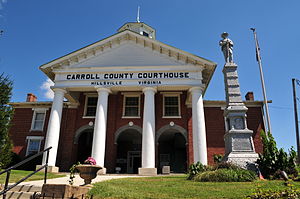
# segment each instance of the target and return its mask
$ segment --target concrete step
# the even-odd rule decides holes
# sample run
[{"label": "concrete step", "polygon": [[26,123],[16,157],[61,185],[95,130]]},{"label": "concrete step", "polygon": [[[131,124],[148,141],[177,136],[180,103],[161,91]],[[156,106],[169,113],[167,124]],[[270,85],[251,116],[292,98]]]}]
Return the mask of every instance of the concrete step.
[{"label": "concrete step", "polygon": [[[34,196],[36,193],[34,192],[24,192],[12,191],[8,191],[6,195],[6,198],[9,199],[31,199],[35,198]],[[41,193],[37,193],[39,195]]]},{"label": "concrete step", "polygon": [[33,199],[34,197],[34,195],[40,195],[42,189],[43,188],[39,186],[27,185],[18,185],[7,192],[6,197],[8,199]]},{"label": "concrete step", "polygon": [[23,192],[41,192],[42,188],[42,186],[26,185],[19,185],[17,186],[10,190],[10,191]]}]

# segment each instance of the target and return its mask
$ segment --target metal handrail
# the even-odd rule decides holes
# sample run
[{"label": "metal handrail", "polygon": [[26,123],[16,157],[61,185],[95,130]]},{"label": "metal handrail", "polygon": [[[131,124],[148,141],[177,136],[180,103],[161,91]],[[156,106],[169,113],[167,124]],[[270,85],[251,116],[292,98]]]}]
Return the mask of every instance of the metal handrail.
[{"label": "metal handrail", "polygon": [[[3,195],[3,199],[7,198],[6,197],[6,193],[13,188],[30,177],[43,169],[45,169],[44,182],[45,185],[47,181],[48,162],[49,156],[49,152],[52,147],[48,147],[42,151],[12,166],[3,171],[0,172],[0,175],[7,173],[4,188],[5,189],[0,192],[0,196]],[[46,163],[38,169],[34,171],[25,177],[18,181],[14,184],[10,186],[8,186],[11,170],[16,168],[22,165],[39,156],[43,154],[45,153],[43,152],[47,152],[46,159]]]}]

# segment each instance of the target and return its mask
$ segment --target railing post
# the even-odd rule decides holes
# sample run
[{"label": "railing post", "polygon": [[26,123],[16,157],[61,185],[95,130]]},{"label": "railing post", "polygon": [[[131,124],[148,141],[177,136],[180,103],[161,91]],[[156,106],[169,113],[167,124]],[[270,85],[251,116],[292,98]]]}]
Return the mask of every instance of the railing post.
[{"label": "railing post", "polygon": [[45,171],[44,180],[44,184],[46,184],[47,180],[48,165],[49,153],[50,149],[47,150],[46,159],[46,164]]},{"label": "railing post", "polygon": [[7,198],[6,197],[6,190],[8,187],[9,180],[11,172],[11,171],[10,169],[7,173],[6,178],[4,189],[4,191],[5,191],[3,195],[3,199]]}]

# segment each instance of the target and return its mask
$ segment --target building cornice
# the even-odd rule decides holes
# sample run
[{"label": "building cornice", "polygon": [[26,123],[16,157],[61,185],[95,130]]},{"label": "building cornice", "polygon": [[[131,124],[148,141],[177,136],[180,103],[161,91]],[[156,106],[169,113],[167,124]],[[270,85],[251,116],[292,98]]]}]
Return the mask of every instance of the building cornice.
[{"label": "building cornice", "polygon": [[[12,102],[8,104],[10,105],[14,108],[51,108],[52,104],[52,101],[46,101],[42,102]],[[63,104],[64,108],[77,108],[79,104],[67,102],[64,102]]]},{"label": "building cornice", "polygon": [[150,48],[150,49],[166,56],[175,61],[187,66],[196,66],[201,68],[203,77],[202,82],[205,86],[204,93],[211,79],[214,72],[217,64],[213,62],[203,58],[179,49],[169,45],[163,43],[157,40],[151,39],[129,30],[125,30],[111,36],[75,51],[54,60],[38,67],[51,79],[54,80],[55,75],[54,71],[58,69],[66,69],[73,64],[77,64],[87,59],[100,55],[106,51],[119,45],[121,45],[121,43],[130,41],[135,43],[146,48]]},{"label": "building cornice", "polygon": [[[50,101],[47,101],[43,102],[12,102],[8,104],[12,106],[15,108],[30,108],[39,107],[48,108],[52,106],[52,102]],[[205,108],[206,107],[225,107],[226,105],[226,101],[218,100],[203,100]],[[261,107],[265,104],[264,103],[263,101],[243,101],[247,107]],[[77,104],[76,104],[68,102],[64,102],[64,107],[67,108],[75,108],[79,105]],[[272,103],[272,100],[269,100],[268,103]]]}]

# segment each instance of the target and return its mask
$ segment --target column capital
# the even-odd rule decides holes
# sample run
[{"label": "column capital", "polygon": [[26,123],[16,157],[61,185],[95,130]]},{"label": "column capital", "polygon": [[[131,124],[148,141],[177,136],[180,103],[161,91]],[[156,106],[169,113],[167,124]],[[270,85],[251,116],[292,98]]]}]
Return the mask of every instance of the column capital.
[{"label": "column capital", "polygon": [[61,92],[65,94],[66,92],[67,94],[67,90],[64,88],[58,88],[56,87],[52,88],[54,87],[50,88],[55,92]]},{"label": "column capital", "polygon": [[103,92],[111,93],[111,90],[109,88],[99,87],[95,87],[96,91],[99,93],[105,91]]},{"label": "column capital", "polygon": [[146,87],[142,89],[143,93],[147,92],[148,91],[153,91],[155,94],[157,91],[158,90],[154,87]]},{"label": "column capital", "polygon": [[193,87],[189,89],[189,92],[192,93],[201,93],[202,94],[204,90],[204,87],[202,86],[196,86],[198,87]]}]

